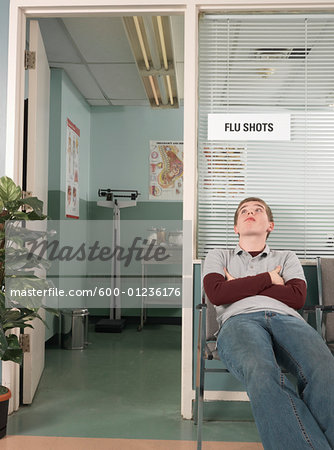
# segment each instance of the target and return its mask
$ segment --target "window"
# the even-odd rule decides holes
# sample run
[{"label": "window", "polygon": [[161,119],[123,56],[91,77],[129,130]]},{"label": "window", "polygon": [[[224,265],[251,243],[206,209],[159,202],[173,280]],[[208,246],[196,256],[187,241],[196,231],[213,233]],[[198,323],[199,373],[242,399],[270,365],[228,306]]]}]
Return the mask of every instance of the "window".
[{"label": "window", "polygon": [[[272,248],[293,250],[302,258],[311,258],[333,254],[334,246],[334,15],[243,15],[225,16],[209,14],[201,17],[199,37],[199,102],[197,240],[199,257],[204,257],[208,250],[215,247],[232,248],[238,240],[233,231],[233,216],[239,201],[249,196],[260,196],[272,207],[275,220],[275,229],[268,239],[268,243]],[[279,113],[291,114],[291,141],[209,141],[207,135],[207,118],[209,113]]]}]

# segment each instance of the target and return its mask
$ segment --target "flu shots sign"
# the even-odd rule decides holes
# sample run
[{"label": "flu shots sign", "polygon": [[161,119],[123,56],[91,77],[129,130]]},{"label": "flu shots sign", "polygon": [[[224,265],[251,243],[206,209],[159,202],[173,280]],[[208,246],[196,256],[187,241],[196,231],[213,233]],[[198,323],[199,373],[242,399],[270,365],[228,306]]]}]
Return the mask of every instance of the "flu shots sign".
[{"label": "flu shots sign", "polygon": [[249,141],[290,141],[290,114],[245,114],[208,114],[208,140],[226,140]]}]

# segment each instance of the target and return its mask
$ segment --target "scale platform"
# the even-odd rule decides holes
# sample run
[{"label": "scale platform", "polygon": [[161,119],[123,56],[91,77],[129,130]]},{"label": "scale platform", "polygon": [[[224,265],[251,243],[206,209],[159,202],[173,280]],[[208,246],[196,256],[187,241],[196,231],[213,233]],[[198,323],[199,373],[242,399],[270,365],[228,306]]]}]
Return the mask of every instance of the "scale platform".
[{"label": "scale platform", "polygon": [[126,321],[125,319],[110,319],[106,318],[98,321],[95,326],[95,332],[115,333],[119,333],[122,332],[123,328],[125,327]]}]

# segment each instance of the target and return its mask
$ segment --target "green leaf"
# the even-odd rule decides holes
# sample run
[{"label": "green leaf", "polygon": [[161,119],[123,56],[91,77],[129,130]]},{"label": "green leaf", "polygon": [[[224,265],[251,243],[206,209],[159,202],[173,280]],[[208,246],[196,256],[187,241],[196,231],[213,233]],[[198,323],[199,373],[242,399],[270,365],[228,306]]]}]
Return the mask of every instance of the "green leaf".
[{"label": "green leaf", "polygon": [[43,201],[40,200],[36,197],[28,197],[24,199],[20,199],[20,204],[22,205],[26,205],[30,206],[39,217],[43,215]]},{"label": "green leaf", "polygon": [[14,321],[12,320],[16,320],[22,316],[22,315],[21,311],[17,310],[7,310],[4,314],[4,319],[10,321],[8,320]]},{"label": "green leaf", "polygon": [[6,387],[2,385],[0,387],[0,395],[3,395],[8,393],[9,389]]},{"label": "green leaf", "polygon": [[35,211],[30,211],[32,212],[27,213],[28,217],[28,220],[43,220],[47,218],[47,216],[43,214],[38,215]]},{"label": "green leaf", "polygon": [[12,213],[12,215],[13,219],[24,220],[28,220],[28,215],[24,212],[20,211],[16,211]]},{"label": "green leaf", "polygon": [[20,187],[16,185],[12,179],[6,176],[4,176],[0,178],[0,198],[4,205],[5,207],[7,202],[14,202],[20,199],[21,197],[22,192]]},{"label": "green leaf", "polygon": [[[0,223],[4,223],[11,218],[11,217],[10,213],[5,213],[7,214],[0,215]],[[1,201],[2,203],[2,200]]]},{"label": "green leaf", "polygon": [[37,309],[41,307],[44,295],[43,295],[45,290],[49,289],[50,285],[49,280],[31,277],[6,277],[6,305],[17,308]]},{"label": "green leaf", "polygon": [[1,359],[5,361],[10,360],[19,364],[23,363],[22,362],[23,356],[23,352],[21,347],[20,346],[19,341],[17,336],[13,334],[12,334],[7,337],[7,342],[8,346]]},{"label": "green leaf", "polygon": [[3,329],[0,325],[0,358],[1,360],[4,354],[7,349],[8,345],[7,340]]},{"label": "green leaf", "polygon": [[[19,320],[17,321],[9,322],[5,325],[4,326],[4,331],[9,330],[13,328],[18,328],[23,329],[28,327],[33,329],[34,327],[30,324],[23,322],[25,321]],[[33,318],[29,318],[25,320],[33,320],[34,316]]]}]

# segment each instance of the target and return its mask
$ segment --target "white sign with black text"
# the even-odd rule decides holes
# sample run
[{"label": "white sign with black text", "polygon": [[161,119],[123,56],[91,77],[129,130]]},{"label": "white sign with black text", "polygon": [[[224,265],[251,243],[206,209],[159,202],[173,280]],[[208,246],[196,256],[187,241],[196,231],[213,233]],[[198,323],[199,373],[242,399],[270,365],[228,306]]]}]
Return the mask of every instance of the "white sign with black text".
[{"label": "white sign with black text", "polygon": [[208,140],[226,140],[249,141],[290,141],[290,114],[255,114],[251,113],[237,114],[234,113],[230,114],[208,114]]}]

